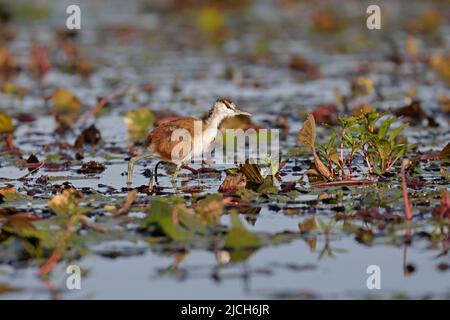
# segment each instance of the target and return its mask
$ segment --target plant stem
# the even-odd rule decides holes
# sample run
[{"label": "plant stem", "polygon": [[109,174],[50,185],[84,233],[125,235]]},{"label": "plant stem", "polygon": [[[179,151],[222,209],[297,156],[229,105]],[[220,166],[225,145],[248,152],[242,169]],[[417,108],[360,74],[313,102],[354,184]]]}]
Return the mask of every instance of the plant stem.
[{"label": "plant stem", "polygon": [[410,165],[411,161],[407,159],[404,159],[402,163],[401,169],[402,185],[402,191],[405,209],[407,219],[410,220],[412,219],[413,215],[411,210],[411,206],[410,201],[408,197],[407,190],[406,171],[406,167]]}]

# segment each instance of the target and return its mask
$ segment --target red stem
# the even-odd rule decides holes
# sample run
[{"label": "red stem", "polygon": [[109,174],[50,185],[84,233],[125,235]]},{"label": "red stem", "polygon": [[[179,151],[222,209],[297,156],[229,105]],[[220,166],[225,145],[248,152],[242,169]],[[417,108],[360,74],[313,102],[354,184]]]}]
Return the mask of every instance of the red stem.
[{"label": "red stem", "polygon": [[406,166],[408,166],[410,162],[408,159],[404,159],[402,163],[401,169],[402,183],[402,191],[405,209],[407,220],[411,220],[413,216],[411,209],[411,205],[410,201],[408,197],[407,188],[406,173],[405,168],[406,170]]}]

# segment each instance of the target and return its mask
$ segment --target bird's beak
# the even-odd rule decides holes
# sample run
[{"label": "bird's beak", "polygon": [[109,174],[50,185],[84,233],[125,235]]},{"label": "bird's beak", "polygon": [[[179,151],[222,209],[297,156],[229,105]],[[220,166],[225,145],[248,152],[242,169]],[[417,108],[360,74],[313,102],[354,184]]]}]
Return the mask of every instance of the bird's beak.
[{"label": "bird's beak", "polygon": [[238,110],[237,111],[237,115],[241,115],[250,116],[252,115],[250,113]]}]

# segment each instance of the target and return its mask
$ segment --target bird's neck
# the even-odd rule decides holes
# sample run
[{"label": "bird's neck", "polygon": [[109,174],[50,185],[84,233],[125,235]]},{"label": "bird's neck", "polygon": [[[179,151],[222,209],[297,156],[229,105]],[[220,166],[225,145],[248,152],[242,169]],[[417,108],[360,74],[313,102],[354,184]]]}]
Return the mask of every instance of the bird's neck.
[{"label": "bird's neck", "polygon": [[219,127],[221,123],[226,117],[226,116],[212,112],[207,118],[204,122],[204,130],[217,130]]}]

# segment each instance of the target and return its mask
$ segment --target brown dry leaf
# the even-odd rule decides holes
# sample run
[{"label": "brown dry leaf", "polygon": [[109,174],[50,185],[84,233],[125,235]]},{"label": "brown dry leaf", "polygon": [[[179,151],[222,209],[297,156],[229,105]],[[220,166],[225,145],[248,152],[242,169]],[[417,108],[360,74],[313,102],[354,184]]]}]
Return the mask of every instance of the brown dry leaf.
[{"label": "brown dry leaf", "polygon": [[354,96],[364,95],[368,95],[372,93],[373,91],[373,84],[371,80],[366,77],[360,76],[355,79],[351,84],[351,89],[353,97]]},{"label": "brown dry leaf", "polygon": [[74,211],[77,207],[79,202],[81,201],[82,197],[75,189],[66,189],[60,194],[53,197],[48,203],[49,208],[59,214],[69,214]]},{"label": "brown dry leaf", "polygon": [[241,188],[245,188],[247,181],[246,177],[243,173],[239,172],[236,174],[227,175],[225,179],[220,186],[218,190],[220,192],[232,192],[230,193],[236,192],[237,189]]},{"label": "brown dry leaf", "polygon": [[96,161],[90,161],[86,163],[83,163],[81,167],[81,168],[77,170],[77,173],[88,174],[92,174],[99,173],[103,172],[106,168],[103,164]]},{"label": "brown dry leaf", "polygon": [[15,187],[10,185],[4,187],[0,187],[0,195],[13,194],[17,193],[17,191]]},{"label": "brown dry leaf", "polygon": [[81,103],[79,99],[69,90],[64,88],[57,88],[53,93],[51,97],[54,111],[60,113],[76,113],[80,111],[81,107]]},{"label": "brown dry leaf", "polygon": [[331,178],[332,175],[330,171],[326,165],[322,162],[314,150],[314,160],[315,166],[319,173],[324,177],[328,179]]},{"label": "brown dry leaf", "polygon": [[355,116],[358,116],[368,114],[376,111],[376,109],[372,106],[368,104],[363,104],[361,105],[356,107],[351,110],[351,114]]},{"label": "brown dry leaf", "polygon": [[70,90],[62,88],[57,88],[53,93],[51,97],[52,103],[53,112],[55,119],[58,124],[58,131],[63,131],[71,127],[75,124],[79,117],[81,112],[81,102]]},{"label": "brown dry leaf", "polygon": [[423,109],[419,100],[410,100],[410,102],[404,106],[398,108],[393,111],[394,115],[398,117],[402,116],[407,117],[418,120],[422,120],[422,119],[427,117],[426,113]]},{"label": "brown dry leaf", "polygon": [[99,130],[97,129],[95,125],[91,125],[91,126],[83,130],[79,136],[77,138],[74,144],[75,149],[76,148],[80,148],[84,146],[83,145],[87,144],[88,145],[96,145],[101,139],[101,134]]},{"label": "brown dry leaf", "polygon": [[304,123],[302,128],[299,133],[297,137],[297,142],[299,145],[308,146],[312,148],[314,148],[316,137],[316,128],[314,116],[312,114],[308,114],[308,115]]},{"label": "brown dry leaf", "polygon": [[312,114],[308,114],[307,118],[304,123],[302,128],[299,133],[297,137],[297,143],[304,146],[309,146],[313,153],[315,166],[318,172],[323,176],[328,179],[331,177],[331,173],[328,168],[320,159],[317,154],[315,150],[316,128],[314,117]]},{"label": "brown dry leaf", "polygon": [[222,195],[218,194],[214,194],[206,196],[207,197],[196,202],[193,208],[194,208],[195,212],[201,216],[203,222],[207,224],[209,223],[218,221],[218,220],[222,214],[225,203]]},{"label": "brown dry leaf", "polygon": [[443,160],[450,159],[450,141],[441,151],[439,154],[439,159]]}]

